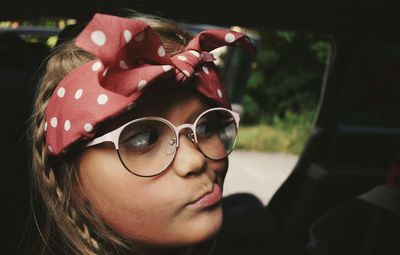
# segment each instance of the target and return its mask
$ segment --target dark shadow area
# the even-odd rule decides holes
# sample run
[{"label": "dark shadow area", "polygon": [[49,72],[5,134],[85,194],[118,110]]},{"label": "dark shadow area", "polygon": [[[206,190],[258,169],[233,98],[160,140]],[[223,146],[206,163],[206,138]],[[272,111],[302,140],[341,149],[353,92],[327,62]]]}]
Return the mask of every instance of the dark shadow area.
[{"label": "dark shadow area", "polygon": [[16,254],[22,234],[25,230],[30,211],[29,204],[29,186],[28,171],[29,163],[27,130],[31,113],[31,106],[36,84],[35,74],[41,63],[48,53],[48,49],[47,45],[25,42],[19,35],[11,33],[0,33],[0,79],[2,100],[1,101],[1,115],[3,119],[1,127],[1,131],[3,138],[2,163],[4,167],[0,185],[1,189],[0,194],[3,205],[1,215],[1,228],[3,233],[2,254]]}]

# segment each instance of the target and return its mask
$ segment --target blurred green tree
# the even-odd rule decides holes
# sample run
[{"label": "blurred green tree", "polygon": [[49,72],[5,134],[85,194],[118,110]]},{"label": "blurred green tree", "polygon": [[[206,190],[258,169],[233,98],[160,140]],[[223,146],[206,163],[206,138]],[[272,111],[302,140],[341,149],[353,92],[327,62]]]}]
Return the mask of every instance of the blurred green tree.
[{"label": "blurred green tree", "polygon": [[319,35],[286,31],[259,31],[259,50],[251,73],[247,84],[245,96],[242,101],[244,111],[243,122],[246,124],[253,124],[262,122],[272,124],[275,117],[283,118],[289,112],[296,114],[300,114],[311,111],[315,111],[320,94],[323,76],[330,50],[330,41],[325,37]]}]

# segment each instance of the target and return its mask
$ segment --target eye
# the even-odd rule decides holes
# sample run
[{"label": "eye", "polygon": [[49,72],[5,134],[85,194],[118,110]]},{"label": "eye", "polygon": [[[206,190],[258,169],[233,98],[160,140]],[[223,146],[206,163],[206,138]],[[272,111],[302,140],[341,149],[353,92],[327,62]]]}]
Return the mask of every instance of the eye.
[{"label": "eye", "polygon": [[132,151],[141,151],[151,149],[153,146],[157,141],[159,136],[157,131],[152,129],[147,129],[149,130],[144,130],[138,131],[132,130],[127,134],[126,134],[121,142],[124,148],[128,149]]},{"label": "eye", "polygon": [[196,129],[196,134],[199,136],[205,136],[213,134],[218,130],[218,125],[217,121],[205,120],[197,124]]},{"label": "eye", "polygon": [[217,118],[204,118],[197,124],[196,131],[197,136],[202,137],[208,137],[216,134],[223,135],[224,135],[226,131],[231,129],[232,125],[234,125],[234,119],[231,117],[227,118],[227,117],[221,115],[219,119]]}]

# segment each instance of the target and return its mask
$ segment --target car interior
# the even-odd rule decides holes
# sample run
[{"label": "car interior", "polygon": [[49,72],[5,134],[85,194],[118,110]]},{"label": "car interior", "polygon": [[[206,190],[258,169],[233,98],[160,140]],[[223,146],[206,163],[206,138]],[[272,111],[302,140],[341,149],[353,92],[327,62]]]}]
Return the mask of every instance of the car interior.
[{"label": "car interior", "polygon": [[[23,9],[16,1],[0,10],[0,20],[29,19],[40,17],[70,17],[82,21],[88,21],[95,12],[112,13],[121,8],[130,8],[145,12],[154,12],[174,19],[192,23],[211,23],[223,26],[238,25],[257,28],[284,29],[322,34],[330,38],[332,47],[322,83],[322,91],[312,132],[290,177],[282,184],[266,207],[252,194],[242,193],[230,195],[224,199],[224,221],[221,236],[227,255],[258,254],[279,254],[290,255],[313,254],[319,255],[342,254],[400,254],[400,128],[400,37],[396,30],[400,20],[392,1],[333,1],[327,0],[267,1],[263,4],[253,0],[235,4],[225,1],[203,1],[195,8],[176,1],[161,3],[157,1],[104,1],[70,0],[53,6],[44,1],[29,1]],[[18,34],[0,31],[0,82],[2,91],[1,110],[4,117],[1,128],[5,142],[2,149],[3,171],[1,182],[1,199],[4,203],[2,211],[1,224],[3,235],[2,254],[21,254],[19,247],[30,214],[29,179],[29,154],[27,129],[31,115],[31,105],[42,63],[46,58],[49,50],[45,45],[23,41]]]}]

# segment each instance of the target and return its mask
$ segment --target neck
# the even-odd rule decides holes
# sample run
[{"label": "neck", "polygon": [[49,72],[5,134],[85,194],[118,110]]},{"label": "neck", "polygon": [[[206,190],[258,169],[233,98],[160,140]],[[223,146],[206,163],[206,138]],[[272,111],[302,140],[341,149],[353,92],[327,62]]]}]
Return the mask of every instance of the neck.
[{"label": "neck", "polygon": [[138,249],[136,249],[131,253],[128,254],[133,255],[139,255],[137,254],[144,255],[181,255],[179,254],[185,255],[188,253],[184,252],[188,249],[184,248],[180,248],[164,247],[142,247]]},{"label": "neck", "polygon": [[204,242],[190,246],[180,247],[165,247],[149,246],[145,246],[141,245],[139,249],[135,249],[135,251],[129,255],[138,255],[136,254],[145,255],[195,255],[193,254],[209,255],[216,254],[214,250],[218,250],[217,246],[217,238],[214,237]]}]

